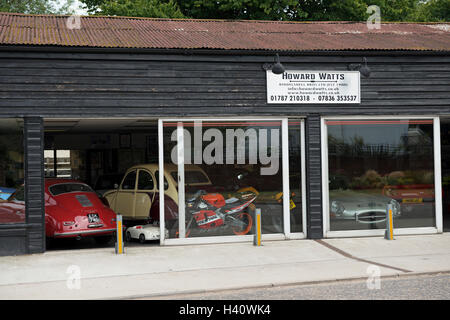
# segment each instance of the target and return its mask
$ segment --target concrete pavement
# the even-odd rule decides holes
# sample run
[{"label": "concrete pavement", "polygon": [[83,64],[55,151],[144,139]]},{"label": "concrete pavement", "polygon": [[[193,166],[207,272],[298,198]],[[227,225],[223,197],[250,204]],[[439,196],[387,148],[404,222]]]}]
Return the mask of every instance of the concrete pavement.
[{"label": "concrete pavement", "polygon": [[[0,257],[0,299],[107,299],[128,298],[200,292],[251,287],[259,287],[351,279],[366,279],[370,275],[369,266],[376,264],[382,277],[408,275],[416,273],[450,272],[450,233],[434,235],[399,236],[393,241],[386,240],[381,237],[314,240],[266,241],[261,247],[254,247],[250,242],[240,243],[156,247],[128,247],[125,255],[115,255],[113,248],[75,250],[76,251],[56,251],[33,255],[6,257]],[[81,278],[78,282],[78,271]]]}]

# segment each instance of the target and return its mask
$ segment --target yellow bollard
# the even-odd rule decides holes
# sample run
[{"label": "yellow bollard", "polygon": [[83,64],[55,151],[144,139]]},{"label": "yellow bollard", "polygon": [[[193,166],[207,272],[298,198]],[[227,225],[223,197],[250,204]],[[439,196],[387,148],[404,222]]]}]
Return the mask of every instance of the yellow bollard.
[{"label": "yellow bollard", "polygon": [[122,216],[118,214],[117,213],[116,220],[116,243],[115,250],[116,254],[123,254],[124,252],[123,234],[122,229]]},{"label": "yellow bollard", "polygon": [[261,246],[261,210],[262,209],[259,208],[255,209],[255,225],[254,244],[256,246]]},{"label": "yellow bollard", "polygon": [[393,235],[393,219],[392,206],[390,203],[387,207],[386,220],[386,224],[385,239],[390,240],[394,240]]}]

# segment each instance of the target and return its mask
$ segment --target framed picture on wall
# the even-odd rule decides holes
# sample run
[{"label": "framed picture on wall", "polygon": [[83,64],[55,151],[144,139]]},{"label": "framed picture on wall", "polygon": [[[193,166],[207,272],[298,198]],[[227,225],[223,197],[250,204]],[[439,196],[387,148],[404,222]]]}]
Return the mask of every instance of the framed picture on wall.
[{"label": "framed picture on wall", "polygon": [[119,136],[119,140],[120,148],[130,148],[131,146],[131,134],[127,133],[125,134],[120,134]]}]

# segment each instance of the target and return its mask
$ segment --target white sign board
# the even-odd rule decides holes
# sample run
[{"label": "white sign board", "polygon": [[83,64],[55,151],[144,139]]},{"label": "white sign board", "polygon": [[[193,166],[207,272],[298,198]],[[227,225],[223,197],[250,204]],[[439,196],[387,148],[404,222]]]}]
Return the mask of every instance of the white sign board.
[{"label": "white sign board", "polygon": [[331,104],[360,103],[360,75],[359,71],[300,71],[290,70],[278,75],[273,73],[271,70],[267,70],[266,76],[267,80],[267,103],[272,103],[287,104],[291,103],[300,104]]}]

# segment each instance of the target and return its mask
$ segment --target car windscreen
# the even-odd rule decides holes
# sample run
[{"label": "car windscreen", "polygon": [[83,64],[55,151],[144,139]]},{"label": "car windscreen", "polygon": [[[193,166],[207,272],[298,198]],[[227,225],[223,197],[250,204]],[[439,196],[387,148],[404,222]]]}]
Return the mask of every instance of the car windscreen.
[{"label": "car windscreen", "polygon": [[[194,170],[186,170],[185,173],[185,184],[189,185],[190,184],[209,184],[209,180],[202,171]],[[175,181],[178,181],[178,172],[176,171],[172,171],[171,174]]]},{"label": "car windscreen", "polygon": [[94,192],[90,187],[84,184],[78,183],[62,183],[60,184],[56,184],[49,187],[49,191],[50,191],[52,195],[56,196],[61,194],[73,192]]}]

